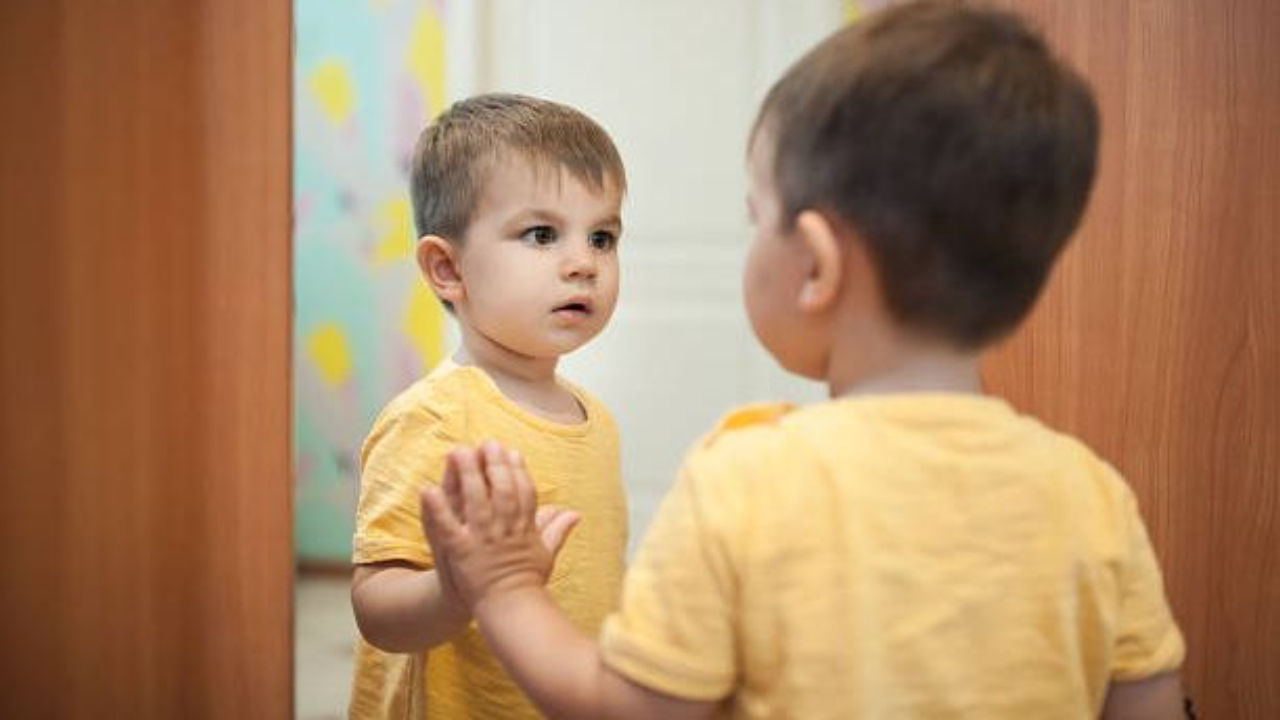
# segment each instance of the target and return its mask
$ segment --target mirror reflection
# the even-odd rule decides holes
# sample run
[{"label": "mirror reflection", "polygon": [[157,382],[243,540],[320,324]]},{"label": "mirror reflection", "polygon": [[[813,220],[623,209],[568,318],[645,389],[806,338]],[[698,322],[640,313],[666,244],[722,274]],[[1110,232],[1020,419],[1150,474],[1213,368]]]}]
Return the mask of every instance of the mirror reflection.
[{"label": "mirror reflection", "polygon": [[[725,409],[750,398],[818,398],[821,389],[783,374],[753,340],[740,297],[741,270],[750,231],[744,208],[746,139],[754,111],[768,84],[806,47],[873,3],[719,0],[704,3],[559,0],[552,2],[435,2],[424,0],[345,3],[295,1],[294,180],[296,543],[298,558],[297,700],[299,717],[346,716],[355,628],[348,598],[361,447],[382,407],[460,348],[458,327],[423,279],[415,259],[416,234],[408,189],[414,144],[425,125],[455,101],[483,92],[517,92],[574,106],[609,134],[626,164],[627,191],[619,215],[625,230],[617,250],[620,282],[617,310],[599,336],[563,357],[558,373],[612,410],[621,436],[621,477],[626,485],[630,543],[644,530],[688,446]],[[697,354],[663,351],[697,346]]]}]

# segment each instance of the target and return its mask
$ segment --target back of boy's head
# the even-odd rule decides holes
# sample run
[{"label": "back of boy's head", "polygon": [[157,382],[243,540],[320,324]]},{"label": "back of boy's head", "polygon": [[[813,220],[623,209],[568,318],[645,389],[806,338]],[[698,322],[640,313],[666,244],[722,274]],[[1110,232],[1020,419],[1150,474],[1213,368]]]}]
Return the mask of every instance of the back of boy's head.
[{"label": "back of boy's head", "polygon": [[425,128],[418,139],[411,167],[410,190],[418,236],[435,235],[460,244],[475,213],[487,174],[498,162],[530,162],[538,169],[566,170],[577,180],[598,191],[609,181],[620,192],[625,192],[625,174],[619,154],[606,132],[585,114],[562,104],[527,96],[497,93],[475,96],[452,105]]},{"label": "back of boy's head", "polygon": [[807,54],[772,88],[761,109],[754,134],[772,143],[774,177],[788,228],[803,209],[816,209],[861,238],[875,267],[887,307],[900,326],[941,338],[963,349],[978,349],[1014,329],[1033,305],[1058,254],[1076,228],[1088,198],[1096,164],[1099,118],[1090,89],[1080,77],[1053,57],[1043,40],[1014,15],[950,2],[923,2],[891,7],[838,32]]}]

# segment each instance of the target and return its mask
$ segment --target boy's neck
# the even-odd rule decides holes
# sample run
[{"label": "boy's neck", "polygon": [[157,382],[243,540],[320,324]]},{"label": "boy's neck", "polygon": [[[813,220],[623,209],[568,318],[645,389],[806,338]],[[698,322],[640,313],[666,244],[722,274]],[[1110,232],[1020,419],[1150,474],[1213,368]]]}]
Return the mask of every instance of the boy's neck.
[{"label": "boy's neck", "polygon": [[496,380],[507,381],[528,386],[555,385],[558,359],[527,358],[507,353],[489,353],[482,350],[478,352],[464,340],[454,356],[454,361],[460,365],[476,366],[484,370]]},{"label": "boy's neck", "polygon": [[454,357],[457,364],[478,366],[496,380],[500,379],[531,386],[556,384],[556,373],[559,357],[543,358],[521,354],[492,340],[476,330],[466,322],[459,322],[461,344]]},{"label": "boy's neck", "polygon": [[904,393],[945,393],[978,394],[983,393],[980,372],[981,352],[959,350],[947,344],[898,333],[879,333],[870,338],[857,338],[856,342],[838,343],[833,349],[828,371],[828,386],[831,397]]},{"label": "boy's neck", "polygon": [[462,324],[462,343],[454,357],[456,364],[478,367],[488,375],[504,396],[534,414],[553,421],[565,423],[581,422],[586,416],[576,397],[559,383],[556,374],[559,357],[540,358],[521,355],[499,345]]}]

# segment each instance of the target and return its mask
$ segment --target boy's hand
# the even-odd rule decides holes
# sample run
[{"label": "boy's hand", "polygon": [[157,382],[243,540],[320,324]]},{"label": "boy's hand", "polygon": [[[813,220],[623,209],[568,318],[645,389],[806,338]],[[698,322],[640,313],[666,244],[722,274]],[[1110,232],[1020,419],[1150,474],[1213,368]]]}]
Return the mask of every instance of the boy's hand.
[{"label": "boy's hand", "polygon": [[469,609],[489,599],[521,588],[542,586],[550,573],[556,554],[579,517],[576,513],[551,507],[537,509],[535,491],[520,457],[491,441],[479,449],[459,448],[450,453],[442,487],[428,486],[422,490],[422,515],[426,534],[445,576]]},{"label": "boy's hand", "polygon": [[[465,611],[466,607],[458,591],[457,586],[454,580],[445,545],[436,535],[436,526],[428,521],[428,510],[424,500],[426,488],[424,488],[420,496],[420,522],[425,536],[432,552],[435,571],[440,584],[442,594],[446,602],[450,605]],[[442,483],[446,485],[452,481],[457,482],[451,467],[447,467]]]}]

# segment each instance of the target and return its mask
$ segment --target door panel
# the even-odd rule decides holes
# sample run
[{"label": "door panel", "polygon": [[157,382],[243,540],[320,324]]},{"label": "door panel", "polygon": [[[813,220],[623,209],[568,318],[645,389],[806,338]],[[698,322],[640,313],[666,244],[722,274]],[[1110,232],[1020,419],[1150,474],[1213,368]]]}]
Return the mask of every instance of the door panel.
[{"label": "door panel", "polygon": [[0,10],[0,79],[6,99],[0,154],[0,394],[0,519],[4,581],[0,619],[5,645],[0,717],[287,717],[290,713],[291,596],[289,397],[289,3],[287,1],[136,2],[6,2]]}]

